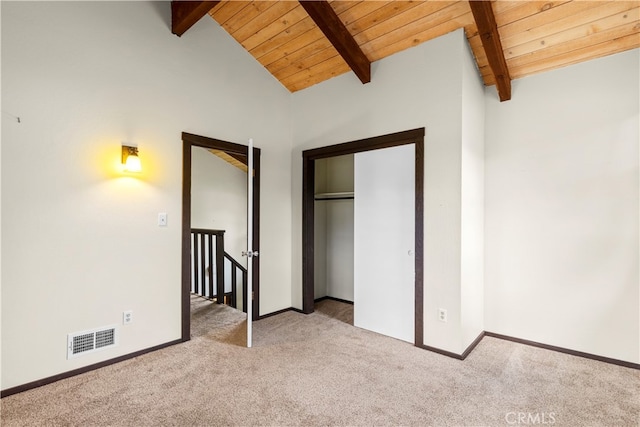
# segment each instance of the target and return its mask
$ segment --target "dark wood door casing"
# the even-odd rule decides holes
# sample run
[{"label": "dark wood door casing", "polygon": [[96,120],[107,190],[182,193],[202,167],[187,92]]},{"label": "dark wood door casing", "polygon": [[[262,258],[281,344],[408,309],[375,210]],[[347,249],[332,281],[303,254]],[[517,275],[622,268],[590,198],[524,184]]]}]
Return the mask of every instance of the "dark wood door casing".
[{"label": "dark wood door casing", "polygon": [[[182,259],[181,290],[181,341],[188,341],[190,337],[190,298],[191,274],[190,257],[191,210],[191,150],[193,146],[225,151],[230,154],[248,156],[248,147],[244,145],[182,132],[183,150],[182,222]],[[259,251],[260,243],[260,148],[253,147],[254,162],[253,221],[253,244],[250,250]],[[253,292],[252,311],[252,320],[257,320],[259,316],[259,300],[260,294],[259,277],[259,257],[251,258],[253,265],[253,282],[250,286]]]},{"label": "dark wood door casing", "polygon": [[423,305],[424,285],[423,281],[424,251],[424,146],[425,127],[416,129],[348,142],[340,144],[303,151],[302,220],[302,312],[308,314],[314,312],[314,215],[315,169],[315,160],[332,157],[410,144],[415,144],[415,293],[414,307],[415,311],[415,329],[414,346],[423,347],[424,309]]}]

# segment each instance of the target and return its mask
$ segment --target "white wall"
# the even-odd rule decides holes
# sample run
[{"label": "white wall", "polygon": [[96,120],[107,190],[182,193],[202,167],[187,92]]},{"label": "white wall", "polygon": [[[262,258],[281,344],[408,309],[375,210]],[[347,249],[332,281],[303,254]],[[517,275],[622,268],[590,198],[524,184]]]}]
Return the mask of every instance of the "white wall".
[{"label": "white wall", "polygon": [[461,160],[461,321],[463,346],[469,346],[484,330],[484,154],[485,132],[485,113],[483,85],[469,46],[465,44],[470,53],[463,56],[462,79],[462,121],[461,125],[462,135]]},{"label": "white wall", "polygon": [[247,245],[247,173],[230,164],[202,147],[192,147],[191,220],[191,228],[199,228],[225,230],[224,240],[225,246],[225,251],[246,268],[246,257],[241,256]]},{"label": "white wall", "polygon": [[316,162],[326,162],[326,192],[354,192],[354,155],[352,154],[347,155],[337,156],[325,159],[319,160]]},{"label": "white wall", "polygon": [[[463,56],[469,55],[463,31],[459,30],[372,64],[372,82],[363,86],[351,72],[292,95],[293,126],[292,137],[294,148],[292,154],[293,235],[292,248],[295,255],[292,262],[292,302],[295,307],[301,307],[301,205],[301,152],[306,149],[324,146],[426,126],[425,149],[425,290],[425,313],[424,338],[425,344],[458,353],[462,352],[468,344],[463,341],[461,334],[461,210],[462,78]],[[437,321],[437,307],[448,308],[449,321],[445,323]]]},{"label": "white wall", "polygon": [[489,87],[486,97],[486,277],[485,327],[489,331],[636,363],[640,362],[639,229],[639,62],[640,50],[635,50],[514,81],[512,101],[500,104]]},{"label": "white wall", "polygon": [[[251,136],[262,150],[262,219],[261,252],[261,313],[271,312],[291,305],[290,94],[211,19],[203,19],[179,39],[169,31],[170,2],[1,2],[2,14],[2,305],[2,389],[11,387],[180,338],[180,254],[182,131],[243,143]],[[134,310],[134,324],[122,328],[119,347],[66,361],[66,333],[122,322],[122,310]],[[144,171],[134,177],[121,174],[119,163],[121,141],[138,143]],[[169,227],[159,228],[156,224],[158,211],[169,213]],[[4,112],[21,117],[22,123],[6,119]]]},{"label": "white wall", "polygon": [[332,200],[321,202],[315,204],[326,204],[326,234],[326,264],[327,286],[326,295],[332,297],[348,301],[354,301],[354,200]]}]

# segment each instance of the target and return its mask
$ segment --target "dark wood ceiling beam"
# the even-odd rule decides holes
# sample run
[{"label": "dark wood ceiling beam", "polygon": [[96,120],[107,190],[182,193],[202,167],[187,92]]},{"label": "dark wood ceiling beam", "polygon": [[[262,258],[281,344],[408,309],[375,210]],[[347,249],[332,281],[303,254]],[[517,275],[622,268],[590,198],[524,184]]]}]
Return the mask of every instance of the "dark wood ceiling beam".
[{"label": "dark wood ceiling beam", "polygon": [[511,80],[503,50],[500,37],[492,7],[490,0],[469,0],[469,4],[476,23],[481,41],[486,54],[489,65],[494,75],[500,101],[506,101],[511,99]]},{"label": "dark wood ceiling beam", "polygon": [[181,36],[213,8],[220,1],[171,1],[172,25],[172,33]]},{"label": "dark wood ceiling beam", "polygon": [[299,0],[300,4],[350,67],[363,84],[370,82],[371,78],[371,63],[335,12],[329,3],[325,0],[319,1],[307,1]]}]

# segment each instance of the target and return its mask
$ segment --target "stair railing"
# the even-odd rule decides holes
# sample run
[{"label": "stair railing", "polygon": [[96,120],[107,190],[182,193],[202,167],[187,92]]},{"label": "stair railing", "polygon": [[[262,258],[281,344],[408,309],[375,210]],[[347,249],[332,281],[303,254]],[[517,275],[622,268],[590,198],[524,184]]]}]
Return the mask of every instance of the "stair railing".
[{"label": "stair railing", "polygon": [[237,293],[238,279],[242,290],[242,309],[246,314],[247,308],[247,269],[244,267],[230,255],[226,252],[224,252],[225,262],[225,273],[230,271],[230,275],[224,276],[230,279],[231,287],[232,291],[231,304],[234,308],[239,308],[237,302]]},{"label": "stair railing", "polygon": [[[247,279],[247,271],[243,266],[224,250],[224,230],[197,229],[193,228],[191,232],[191,256],[192,260],[191,275],[191,293],[196,294],[215,301],[219,304],[226,304],[238,309],[238,300],[237,289],[238,285],[242,286],[242,308],[246,313]],[[219,294],[223,297],[218,298]]]}]

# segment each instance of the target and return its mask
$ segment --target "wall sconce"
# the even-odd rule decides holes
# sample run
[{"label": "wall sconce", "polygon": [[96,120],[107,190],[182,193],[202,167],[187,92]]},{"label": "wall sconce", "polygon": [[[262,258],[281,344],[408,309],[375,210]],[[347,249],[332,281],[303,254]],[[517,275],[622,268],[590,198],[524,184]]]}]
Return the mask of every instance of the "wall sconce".
[{"label": "wall sconce", "polygon": [[130,172],[141,172],[141,164],[140,159],[138,156],[138,148],[134,146],[122,145],[122,162],[125,171]]}]

